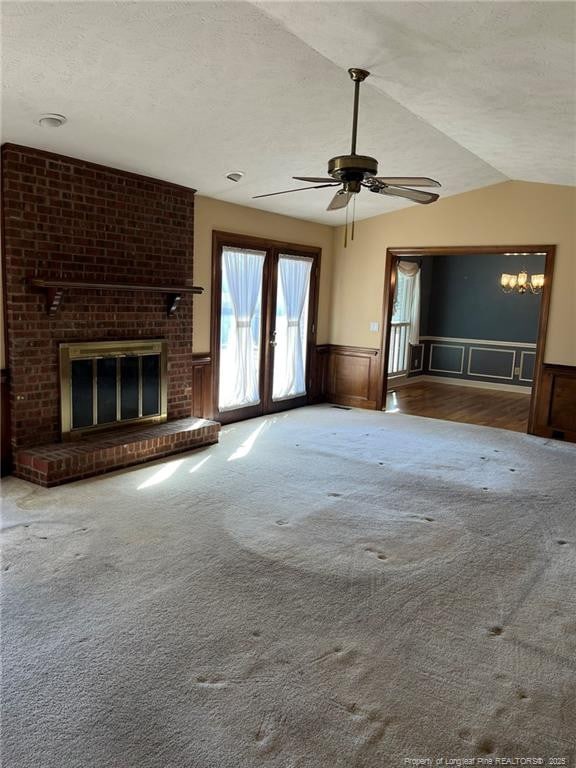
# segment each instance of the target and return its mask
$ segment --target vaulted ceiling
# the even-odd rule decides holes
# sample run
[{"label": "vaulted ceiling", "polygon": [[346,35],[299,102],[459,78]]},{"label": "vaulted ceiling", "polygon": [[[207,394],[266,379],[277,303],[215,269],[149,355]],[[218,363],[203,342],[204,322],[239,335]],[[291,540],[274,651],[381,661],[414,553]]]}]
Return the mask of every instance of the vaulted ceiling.
[{"label": "vaulted ceiling", "polygon": [[[2,141],[21,143],[181,183],[211,197],[329,224],[341,224],[344,213],[324,211],[333,190],[315,190],[258,200],[253,195],[299,186],[292,175],[324,175],[328,158],[349,151],[353,86],[345,70],[351,66],[368,68],[372,74],[362,89],[358,151],[378,158],[381,175],[427,175],[442,181],[442,195],[451,195],[510,179],[562,184],[576,184],[576,82],[574,40],[576,5],[565,2],[167,2],[3,2],[2,7]],[[365,193],[359,196],[356,214],[361,219],[411,204],[405,201]],[[42,128],[35,123],[40,113],[63,113],[69,121],[59,129]],[[238,170],[246,172],[240,184],[227,181],[226,173]]]}]

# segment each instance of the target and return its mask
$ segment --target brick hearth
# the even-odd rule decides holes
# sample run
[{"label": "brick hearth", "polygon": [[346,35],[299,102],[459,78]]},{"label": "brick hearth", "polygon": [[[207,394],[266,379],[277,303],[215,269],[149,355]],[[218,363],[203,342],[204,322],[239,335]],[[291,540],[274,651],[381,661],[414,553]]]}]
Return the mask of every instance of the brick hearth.
[{"label": "brick hearth", "polygon": [[116,429],[103,435],[93,434],[84,439],[66,443],[58,443],[20,450],[16,455],[14,474],[18,477],[48,487],[126,467],[218,442],[220,425],[212,421],[192,417],[143,428]]}]

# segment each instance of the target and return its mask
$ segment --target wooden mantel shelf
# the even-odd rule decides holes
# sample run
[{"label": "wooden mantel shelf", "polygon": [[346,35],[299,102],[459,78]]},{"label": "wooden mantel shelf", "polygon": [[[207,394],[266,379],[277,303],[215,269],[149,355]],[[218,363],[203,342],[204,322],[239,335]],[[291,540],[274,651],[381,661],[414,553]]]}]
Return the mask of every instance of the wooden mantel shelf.
[{"label": "wooden mantel shelf", "polygon": [[81,281],[68,281],[64,279],[54,280],[47,280],[34,278],[30,281],[32,286],[43,289],[46,294],[48,315],[54,315],[59,308],[64,290],[69,289],[122,290],[148,292],[159,292],[167,295],[167,313],[169,317],[175,314],[183,294],[189,293],[196,294],[203,293],[204,288],[195,286],[163,286],[144,284],[104,283]]}]

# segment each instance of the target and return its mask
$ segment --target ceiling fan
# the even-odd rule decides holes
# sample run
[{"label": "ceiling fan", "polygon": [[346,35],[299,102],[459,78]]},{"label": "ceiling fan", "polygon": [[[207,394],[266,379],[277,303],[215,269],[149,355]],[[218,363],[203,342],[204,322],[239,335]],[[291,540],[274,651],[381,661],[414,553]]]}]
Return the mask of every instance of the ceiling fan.
[{"label": "ceiling fan", "polygon": [[336,156],[328,161],[328,177],[292,177],[297,180],[315,183],[315,185],[255,196],[253,199],[278,195],[310,189],[318,189],[330,187],[340,187],[328,205],[327,211],[346,208],[352,198],[364,188],[376,194],[405,198],[421,204],[428,204],[436,201],[440,195],[411,187],[441,187],[439,182],[427,177],[377,177],[378,161],[371,157],[356,154],[356,147],[360,84],[371,74],[364,69],[350,68],[348,72],[354,84],[354,99],[351,150],[349,155]]}]

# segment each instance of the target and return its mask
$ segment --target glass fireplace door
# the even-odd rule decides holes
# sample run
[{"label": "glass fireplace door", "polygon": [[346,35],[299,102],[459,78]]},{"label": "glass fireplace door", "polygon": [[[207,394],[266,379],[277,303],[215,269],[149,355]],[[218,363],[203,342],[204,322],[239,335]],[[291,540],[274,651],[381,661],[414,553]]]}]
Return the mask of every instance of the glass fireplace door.
[{"label": "glass fireplace door", "polygon": [[165,421],[167,416],[167,357],[166,342],[159,340],[141,341],[93,342],[60,345],[61,421],[63,437],[79,436],[87,431],[112,427],[117,424]]}]

